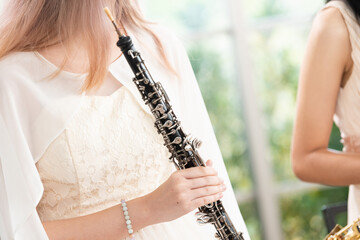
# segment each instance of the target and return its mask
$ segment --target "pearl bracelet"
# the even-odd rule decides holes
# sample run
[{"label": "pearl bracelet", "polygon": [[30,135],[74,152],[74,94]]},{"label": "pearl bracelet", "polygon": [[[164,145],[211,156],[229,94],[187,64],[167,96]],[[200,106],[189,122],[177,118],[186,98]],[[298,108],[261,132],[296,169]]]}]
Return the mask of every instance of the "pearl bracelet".
[{"label": "pearl bracelet", "polygon": [[130,235],[131,239],[131,240],[135,240],[135,238],[133,236],[133,232],[134,232],[132,228],[130,217],[128,211],[127,205],[125,200],[123,198],[121,201],[122,209],[124,214],[127,227],[129,235]]}]

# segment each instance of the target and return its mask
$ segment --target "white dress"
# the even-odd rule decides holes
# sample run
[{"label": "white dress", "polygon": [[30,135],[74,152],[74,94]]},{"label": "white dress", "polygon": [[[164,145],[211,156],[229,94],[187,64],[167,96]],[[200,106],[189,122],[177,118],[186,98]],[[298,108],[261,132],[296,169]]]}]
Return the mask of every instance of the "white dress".
[{"label": "white dress", "polygon": [[[352,73],[344,88],[341,88],[338,95],[337,103],[334,120],[341,132],[345,152],[360,152],[360,26],[352,11],[343,0],[330,1],[324,8],[335,7],[340,11],[345,21],[349,33],[352,50],[351,56],[354,63]],[[360,217],[360,185],[350,185],[349,189],[348,206],[348,222],[350,223]]]}]

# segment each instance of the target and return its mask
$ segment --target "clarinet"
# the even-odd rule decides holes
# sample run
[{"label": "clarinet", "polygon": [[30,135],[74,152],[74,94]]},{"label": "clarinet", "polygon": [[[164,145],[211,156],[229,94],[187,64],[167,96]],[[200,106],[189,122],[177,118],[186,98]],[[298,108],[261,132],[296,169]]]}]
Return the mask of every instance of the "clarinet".
[{"label": "clarinet", "polygon": [[[162,86],[160,82],[155,82],[151,76],[139,52],[134,47],[131,37],[123,35],[117,27],[113,18],[109,10],[105,7],[105,11],[114,25],[119,37],[117,45],[121,50],[132,70],[135,76],[133,80],[137,87],[145,103],[150,109],[156,120],[155,126],[159,134],[161,134],[168,149],[171,155],[170,159],[175,165],[178,170],[200,166],[205,166],[204,162],[198,152],[201,142],[196,139],[191,139],[183,130],[180,122],[175,115],[171,106],[169,98]],[[216,229],[215,238],[223,240],[244,240],[243,233],[237,232],[224,207],[221,201],[217,201],[201,207],[196,214],[198,224],[205,224],[210,223],[214,225]]]}]

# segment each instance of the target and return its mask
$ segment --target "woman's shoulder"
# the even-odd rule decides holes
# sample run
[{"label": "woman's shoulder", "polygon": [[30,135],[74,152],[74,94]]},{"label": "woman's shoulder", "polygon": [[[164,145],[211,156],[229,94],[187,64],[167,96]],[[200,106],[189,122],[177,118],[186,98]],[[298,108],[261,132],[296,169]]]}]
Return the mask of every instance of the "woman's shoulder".
[{"label": "woman's shoulder", "polygon": [[[350,39],[350,35],[346,24],[342,14],[338,8],[328,7],[322,9],[317,15],[314,20],[311,31],[308,43],[309,48],[314,56],[322,57],[322,60],[329,60],[329,55],[331,59],[339,61],[347,68],[351,66],[351,57],[352,47]],[[336,64],[340,64],[339,62]]]},{"label": "woman's shoulder", "polygon": [[330,0],[325,4],[321,10],[332,9],[336,9],[343,15],[349,16],[350,17],[354,17],[354,21],[355,20],[355,16],[350,6],[346,0]]},{"label": "woman's shoulder", "polygon": [[9,66],[13,66],[22,65],[22,63],[27,62],[32,62],[36,56],[34,52],[13,52],[1,58],[0,59],[0,67]]},{"label": "woman's shoulder", "polygon": [[0,59],[0,78],[5,77],[9,75],[18,75],[32,70],[34,71],[37,70],[33,68],[37,65],[37,61],[36,56],[34,52],[14,52],[5,56]]},{"label": "woman's shoulder", "polygon": [[345,44],[350,43],[349,38],[350,40],[349,32],[345,21],[343,15],[339,9],[334,7],[327,7],[318,12],[315,18],[312,26],[311,35],[324,44],[330,44],[333,42],[332,39],[336,42],[341,45],[343,43]]},{"label": "woman's shoulder", "polygon": [[14,52],[5,56],[0,59],[0,86],[3,87],[9,86],[10,84],[13,85],[16,83],[23,82],[24,80],[28,81],[32,79],[35,79],[39,72],[43,70],[38,58],[34,52]]},{"label": "woman's shoulder", "polygon": [[[348,33],[355,29],[359,29],[359,22],[353,11],[346,1],[340,0],[334,0],[328,2],[319,12],[315,20],[324,23],[321,25],[329,27],[327,28],[341,27],[342,30]],[[341,29],[332,29],[337,32]]]},{"label": "woman's shoulder", "polygon": [[333,7],[331,5],[324,8],[317,14],[315,19],[314,22],[314,26],[323,31],[324,32],[329,32],[344,33],[342,34],[347,33],[345,20],[343,15],[339,8]]}]

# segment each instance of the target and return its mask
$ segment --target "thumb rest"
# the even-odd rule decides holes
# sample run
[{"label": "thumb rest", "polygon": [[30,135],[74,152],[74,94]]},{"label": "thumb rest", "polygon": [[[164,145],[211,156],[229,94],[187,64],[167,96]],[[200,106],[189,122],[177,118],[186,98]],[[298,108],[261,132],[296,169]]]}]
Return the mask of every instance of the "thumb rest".
[{"label": "thumb rest", "polygon": [[324,240],[360,240],[360,218],[343,228],[339,225],[336,225],[334,229],[328,234]]}]

